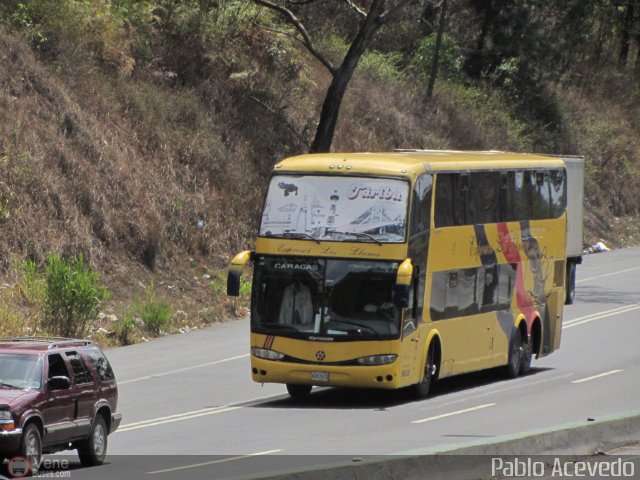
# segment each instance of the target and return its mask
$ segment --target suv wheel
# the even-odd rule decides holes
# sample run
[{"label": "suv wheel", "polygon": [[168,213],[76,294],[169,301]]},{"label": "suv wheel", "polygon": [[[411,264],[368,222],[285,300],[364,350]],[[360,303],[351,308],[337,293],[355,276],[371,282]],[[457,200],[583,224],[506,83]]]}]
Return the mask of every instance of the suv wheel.
[{"label": "suv wheel", "polygon": [[31,423],[26,428],[23,434],[20,451],[21,456],[27,459],[31,474],[37,474],[42,458],[42,447],[41,436],[39,430],[35,424]]},{"label": "suv wheel", "polygon": [[106,425],[102,415],[98,415],[95,419],[89,437],[80,443],[78,447],[78,452],[81,463],[86,466],[94,466],[102,464],[105,460],[107,449],[107,434],[108,436]]}]

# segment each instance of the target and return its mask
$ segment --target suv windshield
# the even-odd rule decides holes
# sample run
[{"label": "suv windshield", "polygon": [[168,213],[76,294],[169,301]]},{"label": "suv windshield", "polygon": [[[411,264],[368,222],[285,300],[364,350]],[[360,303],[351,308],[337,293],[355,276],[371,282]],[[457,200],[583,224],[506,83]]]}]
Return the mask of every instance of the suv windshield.
[{"label": "suv windshield", "polygon": [[404,241],[409,193],[409,182],[399,179],[344,176],[298,175],[276,175],[271,180],[264,208],[259,235],[263,237],[277,237],[329,241],[391,243]]},{"label": "suv windshield", "polygon": [[256,263],[253,294],[252,329],[260,332],[294,337],[329,336],[337,340],[397,338],[399,334],[400,312],[391,301],[398,266],[398,262],[380,261],[318,259],[292,257],[259,257]]},{"label": "suv windshield", "polygon": [[22,354],[0,354],[0,388],[37,389],[41,388],[42,374],[43,357],[38,355]]}]

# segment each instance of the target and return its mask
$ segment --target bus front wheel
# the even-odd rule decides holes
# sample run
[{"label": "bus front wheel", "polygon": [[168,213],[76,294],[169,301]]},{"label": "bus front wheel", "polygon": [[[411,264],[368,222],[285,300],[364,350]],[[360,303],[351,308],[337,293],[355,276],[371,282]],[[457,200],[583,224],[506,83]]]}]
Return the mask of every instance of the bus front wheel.
[{"label": "bus front wheel", "polygon": [[425,362],[422,380],[414,386],[414,391],[417,398],[422,399],[426,398],[428,395],[434,378],[436,374],[437,368],[435,361],[435,349],[432,342],[429,348]]},{"label": "bus front wheel", "polygon": [[308,396],[312,390],[312,386],[310,385],[290,384],[286,384],[287,391],[292,398],[297,399],[304,398]]}]

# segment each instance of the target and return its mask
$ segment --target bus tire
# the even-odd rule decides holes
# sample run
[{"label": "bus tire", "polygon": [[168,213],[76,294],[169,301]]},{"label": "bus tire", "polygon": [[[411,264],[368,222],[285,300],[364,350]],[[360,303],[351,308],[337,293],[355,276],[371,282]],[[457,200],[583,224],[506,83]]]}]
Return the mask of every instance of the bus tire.
[{"label": "bus tire", "polygon": [[567,261],[566,274],[565,290],[566,294],[565,299],[565,304],[570,305],[574,303],[575,297],[576,270],[576,266],[574,262]]},{"label": "bus tire", "polygon": [[514,328],[509,344],[508,359],[508,363],[505,369],[505,373],[508,378],[515,378],[519,375],[522,363],[524,344],[521,333],[519,328]]},{"label": "bus tire", "polygon": [[525,375],[529,373],[531,369],[532,358],[533,350],[533,344],[532,335],[529,335],[526,343],[523,342],[523,346],[521,359],[521,363],[519,373],[521,375]]},{"label": "bus tire", "polygon": [[290,384],[286,384],[287,391],[292,398],[297,399],[306,398],[310,393],[312,389],[312,385]]},{"label": "bus tire", "polygon": [[420,382],[414,386],[414,394],[419,399],[423,399],[427,397],[436,374],[437,366],[435,363],[435,349],[432,342],[429,347],[425,361],[423,376]]}]

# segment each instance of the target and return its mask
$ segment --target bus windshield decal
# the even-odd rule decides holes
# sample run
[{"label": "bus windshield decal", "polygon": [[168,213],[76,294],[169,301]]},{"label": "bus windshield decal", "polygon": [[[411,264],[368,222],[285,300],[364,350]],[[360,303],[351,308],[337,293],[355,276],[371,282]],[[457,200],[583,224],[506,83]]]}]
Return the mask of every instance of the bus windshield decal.
[{"label": "bus windshield decal", "polygon": [[409,196],[409,183],[399,179],[359,177],[277,175],[272,178],[264,208],[259,235],[265,237],[272,237],[334,241],[386,243],[403,242],[405,238],[407,209]]}]

